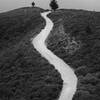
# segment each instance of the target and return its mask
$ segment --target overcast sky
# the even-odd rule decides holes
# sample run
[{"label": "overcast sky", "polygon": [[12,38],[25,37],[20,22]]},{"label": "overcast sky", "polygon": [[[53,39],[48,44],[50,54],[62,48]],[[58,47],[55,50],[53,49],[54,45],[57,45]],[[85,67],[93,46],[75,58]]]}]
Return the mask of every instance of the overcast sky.
[{"label": "overcast sky", "polygon": [[[16,8],[23,7],[31,6],[31,2],[34,1],[35,2],[37,6],[44,8],[49,8],[49,4],[50,0],[0,0],[0,12],[7,11],[11,10]],[[100,11],[100,0],[57,0],[60,7],[61,8],[68,8],[68,9],[72,8],[79,9],[77,8],[81,9],[85,9],[92,10]]]}]

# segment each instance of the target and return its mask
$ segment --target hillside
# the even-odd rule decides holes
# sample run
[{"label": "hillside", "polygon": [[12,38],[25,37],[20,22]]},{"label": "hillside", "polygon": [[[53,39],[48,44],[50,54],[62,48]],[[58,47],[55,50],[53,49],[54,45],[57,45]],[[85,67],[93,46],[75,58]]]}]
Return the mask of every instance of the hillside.
[{"label": "hillside", "polygon": [[[0,99],[3,100],[55,100],[57,99],[62,87],[62,80],[60,76],[59,72],[56,71],[52,65],[51,65],[43,58],[41,56],[34,48],[31,43],[31,38],[32,38],[41,31],[41,29],[45,26],[45,22],[43,18],[40,16],[40,12],[44,12],[45,10],[36,7],[34,8],[26,7],[28,8],[22,8],[3,13],[0,14]],[[52,51],[58,56],[60,57],[74,69],[76,74],[77,74],[79,80],[78,84],[78,88],[76,94],[73,99],[74,100],[100,100],[100,44],[100,13],[98,12],[94,12],[79,10],[61,9],[54,12],[48,16],[51,18],[55,25],[50,35],[47,40],[48,48]]]},{"label": "hillside", "polygon": [[57,98],[58,95],[61,90],[62,85],[62,81],[60,77],[60,74],[55,70],[53,66],[49,65],[49,63],[43,58],[41,56],[34,48],[31,42],[31,40],[34,36],[40,32],[43,27],[44,29],[45,23],[44,19],[40,16],[40,12],[46,11],[45,10],[38,8],[20,8],[22,9],[18,9],[5,13],[1,13],[0,16],[0,99],[3,100],[21,100],[19,99],[24,100],[22,99],[29,100],[43,100],[44,98],[47,100],[55,98]]},{"label": "hillside", "polygon": [[100,100],[100,59],[100,13],[98,12],[94,12],[79,10],[68,10],[63,9],[56,11],[57,12],[51,14],[49,17],[53,20],[55,24],[54,28],[49,37],[47,41],[48,45],[48,48],[54,52],[55,54],[61,58],[72,67],[75,71],[75,72],[79,79],[77,92],[74,98],[74,100]]}]

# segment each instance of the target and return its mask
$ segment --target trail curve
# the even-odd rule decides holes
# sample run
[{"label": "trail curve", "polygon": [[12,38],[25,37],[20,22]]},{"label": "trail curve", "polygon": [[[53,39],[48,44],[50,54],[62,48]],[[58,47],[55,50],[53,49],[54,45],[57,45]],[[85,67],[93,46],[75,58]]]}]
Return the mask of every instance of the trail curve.
[{"label": "trail curve", "polygon": [[46,44],[45,42],[47,38],[50,33],[50,32],[52,29],[54,25],[52,21],[46,16],[50,13],[52,12],[50,11],[42,13],[41,12],[41,16],[45,19],[46,23],[46,25],[36,37],[32,39],[32,43],[34,47],[42,56],[43,57],[48,60],[48,62],[54,66],[56,70],[57,69],[61,75],[61,77],[63,81],[63,87],[58,100],[72,100],[73,97],[77,89],[77,78],[74,72],[71,67],[67,64],[61,59],[58,57],[52,52],[48,49],[47,50]]}]

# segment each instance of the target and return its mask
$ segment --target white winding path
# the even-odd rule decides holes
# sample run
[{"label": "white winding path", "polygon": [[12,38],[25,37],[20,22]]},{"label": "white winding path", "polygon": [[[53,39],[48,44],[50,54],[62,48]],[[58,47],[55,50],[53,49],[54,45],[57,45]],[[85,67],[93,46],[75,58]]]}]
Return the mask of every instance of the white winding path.
[{"label": "white winding path", "polygon": [[41,13],[41,16],[45,19],[46,23],[46,25],[44,29],[34,38],[32,39],[32,43],[35,48],[44,58],[48,60],[50,64],[52,64],[55,68],[56,69],[58,70],[61,75],[61,77],[63,81],[63,87],[61,93],[59,97],[59,100],[72,100],[73,97],[76,91],[77,87],[77,78],[70,66],[66,64],[63,60],[58,57],[52,52],[48,49],[47,49],[45,41],[47,38],[49,34],[52,29],[54,24],[53,23],[47,16],[47,15],[52,12],[49,11],[47,12]]}]

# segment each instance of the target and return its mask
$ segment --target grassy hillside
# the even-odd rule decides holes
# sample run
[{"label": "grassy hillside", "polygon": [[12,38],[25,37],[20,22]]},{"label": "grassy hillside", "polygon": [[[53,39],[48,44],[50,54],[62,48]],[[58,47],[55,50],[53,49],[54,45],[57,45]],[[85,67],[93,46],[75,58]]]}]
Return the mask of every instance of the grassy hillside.
[{"label": "grassy hillside", "polygon": [[41,12],[44,10],[39,8],[33,8],[35,9],[30,8],[26,7],[28,8],[25,8],[13,10],[9,12],[5,13],[1,13],[0,16],[0,50],[1,50],[8,47],[12,45],[14,45],[21,40],[22,40],[23,36],[25,36],[29,32],[35,29],[36,29],[37,26],[40,27],[42,26],[43,20],[40,16],[40,12]]},{"label": "grassy hillside", "polygon": [[[0,99],[3,100],[56,100],[58,97],[60,93],[62,86],[62,80],[60,75],[58,71],[54,69],[54,66],[50,65],[47,60],[41,57],[41,56],[34,48],[31,42],[31,38],[32,38],[41,31],[42,27],[43,29],[45,25],[45,23],[44,19],[40,16],[40,12],[44,12],[45,10],[36,7],[34,8],[26,7],[28,8],[24,8],[18,9],[4,13],[0,13]],[[61,9],[54,12],[48,16],[51,18],[55,25],[51,33],[46,42],[48,43],[48,48],[54,52],[54,53],[60,57],[74,69],[76,74],[77,74],[79,80],[78,83],[78,88],[73,100],[100,100],[100,44],[100,13],[98,12],[94,12],[79,10],[73,10]]]},{"label": "grassy hillside", "polygon": [[41,56],[34,48],[31,42],[31,40],[34,36],[40,32],[43,27],[44,29],[45,23],[45,22],[41,16],[40,17],[40,12],[42,12],[45,10],[38,8],[20,8],[22,9],[18,9],[5,13],[1,13],[0,16],[0,100],[46,100],[44,99],[48,100],[57,98],[59,93],[60,93],[62,85],[62,81],[60,77],[60,74],[55,70],[53,66],[49,65],[49,63],[43,58]]},{"label": "grassy hillside", "polygon": [[79,80],[78,83],[78,87],[77,92],[74,98],[74,100],[100,100],[100,59],[100,13],[98,12],[94,12],[79,10],[67,10],[61,9],[63,10],[59,10],[49,16],[51,18],[55,24],[55,25],[47,41],[48,45],[49,50],[50,49],[57,55],[61,58],[72,67],[75,71],[76,75],[77,75]]}]

